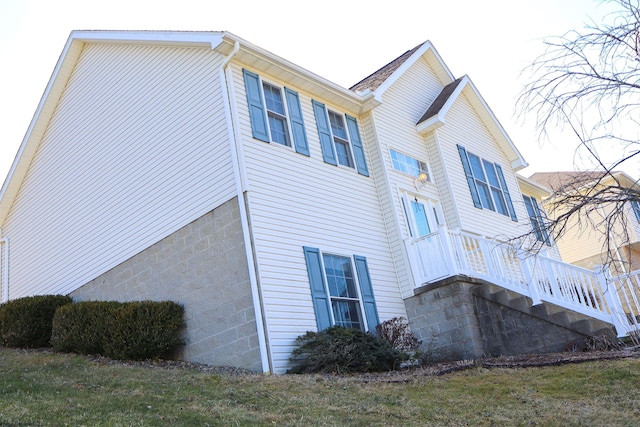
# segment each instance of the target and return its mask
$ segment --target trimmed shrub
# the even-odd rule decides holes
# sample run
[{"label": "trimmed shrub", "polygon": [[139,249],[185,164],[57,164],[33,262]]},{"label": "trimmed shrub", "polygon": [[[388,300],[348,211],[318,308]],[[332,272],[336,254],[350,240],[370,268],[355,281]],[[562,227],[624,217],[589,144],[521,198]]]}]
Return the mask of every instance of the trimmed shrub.
[{"label": "trimmed shrub", "polygon": [[123,303],[112,301],[85,301],[59,307],[54,314],[52,331],[51,344],[56,351],[71,352],[82,354],[103,354],[105,338],[108,332],[108,326],[109,320]]},{"label": "trimmed shrub", "polygon": [[294,365],[287,373],[345,373],[390,371],[396,368],[408,357],[404,354],[394,349],[387,341],[368,333],[355,329],[351,329],[335,326],[319,332],[308,332],[295,340],[298,346],[292,353],[290,360]]},{"label": "trimmed shrub", "polygon": [[180,336],[184,321],[184,309],[182,305],[169,301],[158,302],[150,301],[124,303],[113,312],[113,316],[109,318],[107,324],[108,332],[105,337],[104,346],[104,355],[114,359],[142,360],[170,356],[183,342]]},{"label": "trimmed shrub", "polygon": [[50,346],[52,327],[52,322],[56,309],[72,302],[71,297],[60,295],[41,295],[16,299],[0,305],[0,342],[7,347],[34,348]]}]

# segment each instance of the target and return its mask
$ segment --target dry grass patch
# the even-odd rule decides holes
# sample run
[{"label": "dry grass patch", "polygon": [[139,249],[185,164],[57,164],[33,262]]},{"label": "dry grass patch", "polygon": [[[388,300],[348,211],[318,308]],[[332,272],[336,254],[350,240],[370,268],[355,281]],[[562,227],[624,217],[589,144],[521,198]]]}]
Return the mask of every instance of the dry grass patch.
[{"label": "dry grass patch", "polygon": [[191,369],[168,369],[155,367],[112,365],[73,355],[23,351],[0,348],[0,426],[19,425],[42,426],[155,426],[184,425],[192,426],[233,425],[327,425],[384,426],[440,425],[445,426],[542,425],[575,426],[584,425],[631,426],[640,425],[640,360],[636,358],[600,361],[540,368],[474,368],[438,376],[416,374],[400,376],[400,381],[390,381],[391,375],[340,377],[313,375],[278,376],[218,374]]}]

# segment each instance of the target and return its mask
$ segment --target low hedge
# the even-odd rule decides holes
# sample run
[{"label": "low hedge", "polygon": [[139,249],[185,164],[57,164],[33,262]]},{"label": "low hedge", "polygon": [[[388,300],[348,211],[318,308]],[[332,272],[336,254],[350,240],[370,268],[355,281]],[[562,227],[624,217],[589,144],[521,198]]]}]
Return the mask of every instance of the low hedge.
[{"label": "low hedge", "polygon": [[0,305],[0,342],[7,347],[30,348],[46,347],[50,346],[52,330],[52,320],[57,309],[72,302],[71,297],[60,295],[42,295],[16,299]]},{"label": "low hedge", "polygon": [[170,356],[183,343],[180,336],[184,321],[184,309],[182,305],[169,301],[156,302],[150,301],[119,303],[115,302],[88,301],[76,303],[69,307],[62,307],[56,314],[53,321],[52,343],[56,350],[88,354],[101,354],[114,359],[143,360]]},{"label": "low hedge", "polygon": [[104,354],[104,343],[109,329],[108,320],[114,311],[122,305],[122,303],[113,301],[84,301],[61,307],[56,311],[53,321],[51,344],[56,351],[71,352],[82,354]]}]

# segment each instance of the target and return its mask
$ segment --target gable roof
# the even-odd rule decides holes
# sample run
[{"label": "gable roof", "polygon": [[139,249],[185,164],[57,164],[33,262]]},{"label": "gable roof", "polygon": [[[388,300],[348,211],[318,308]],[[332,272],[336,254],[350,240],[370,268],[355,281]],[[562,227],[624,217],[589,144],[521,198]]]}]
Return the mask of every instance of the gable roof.
[{"label": "gable roof", "polygon": [[423,45],[421,44],[404,53],[400,56],[362,80],[351,87],[350,90],[357,91],[369,90],[374,91],[388,78],[412,55]]},{"label": "gable roof", "polygon": [[434,100],[415,126],[419,133],[425,133],[444,125],[446,122],[446,117],[450,109],[458,98],[462,95],[466,97],[484,124],[495,139],[511,163],[510,166],[516,171],[524,168],[528,165],[523,157],[492,111],[484,100],[475,86],[467,75],[453,81],[444,87],[440,93]]}]

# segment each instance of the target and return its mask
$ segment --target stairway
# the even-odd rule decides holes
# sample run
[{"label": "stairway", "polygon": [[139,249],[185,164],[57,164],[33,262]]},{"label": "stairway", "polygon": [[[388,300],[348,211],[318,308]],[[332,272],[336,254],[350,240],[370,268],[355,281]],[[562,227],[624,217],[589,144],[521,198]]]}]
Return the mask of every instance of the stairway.
[{"label": "stairway", "polygon": [[[590,317],[547,302],[533,306],[530,298],[487,282],[474,287],[472,292],[476,300],[476,307],[479,321],[486,343],[487,352],[494,354],[513,354],[520,353],[528,346],[532,347],[524,352],[535,352],[562,351],[572,347],[579,348],[587,337],[605,336],[613,342],[617,342],[616,333],[611,324]],[[538,351],[535,347],[541,347]]]}]

